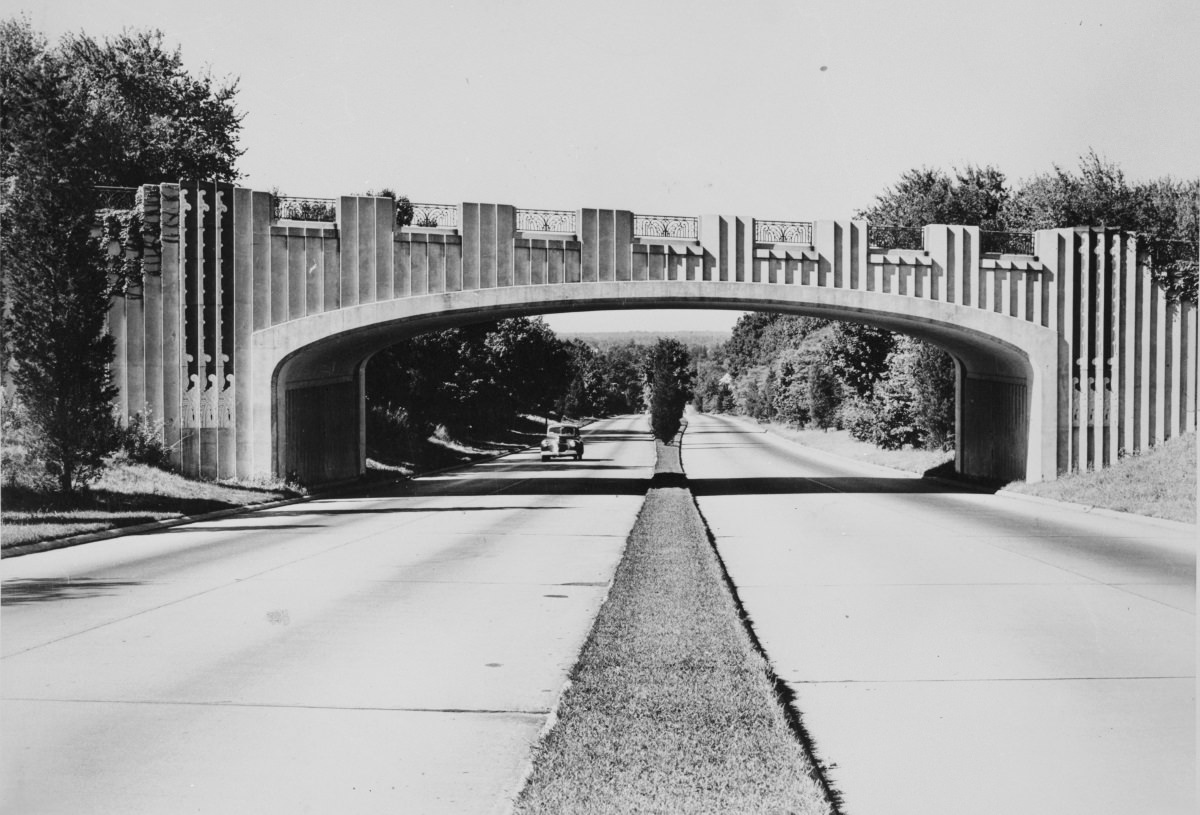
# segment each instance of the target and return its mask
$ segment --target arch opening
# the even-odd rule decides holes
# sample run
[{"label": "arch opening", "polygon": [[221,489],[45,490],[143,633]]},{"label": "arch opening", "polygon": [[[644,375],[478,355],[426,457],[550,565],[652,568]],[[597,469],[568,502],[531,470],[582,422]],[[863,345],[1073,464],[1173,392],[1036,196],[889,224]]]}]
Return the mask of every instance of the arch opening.
[{"label": "arch opening", "polygon": [[[902,314],[865,304],[739,297],[593,298],[571,302],[526,299],[503,303],[467,303],[454,307],[441,296],[437,311],[378,319],[292,347],[276,364],[271,384],[273,470],[309,482],[327,482],[357,477],[366,471],[366,363],[375,353],[395,343],[426,332],[504,318],[586,311],[663,308],[752,310],[864,323],[921,339],[947,352],[956,362],[956,470],[965,475],[1000,480],[1046,477],[1044,454],[1054,445],[1039,437],[1033,421],[1044,406],[1044,380],[1040,383],[1027,338],[1003,339],[951,314]],[[933,303],[947,311],[955,307]]]}]

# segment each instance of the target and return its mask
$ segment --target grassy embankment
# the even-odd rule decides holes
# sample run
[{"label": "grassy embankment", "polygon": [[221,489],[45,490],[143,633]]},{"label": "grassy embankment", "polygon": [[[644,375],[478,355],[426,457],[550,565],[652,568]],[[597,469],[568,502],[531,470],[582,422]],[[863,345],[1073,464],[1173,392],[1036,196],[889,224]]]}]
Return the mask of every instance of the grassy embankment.
[{"label": "grassy embankment", "polygon": [[[821,785],[809,775],[810,764],[767,665],[741,621],[738,609],[689,490],[673,486],[651,486],[608,595],[571,675],[571,683],[560,702],[556,722],[535,749],[532,772],[516,803],[516,813],[686,812],[691,813],[771,812],[828,813],[830,808]],[[680,473],[677,447],[660,447],[659,473]],[[655,483],[672,484],[672,476],[659,476]],[[673,484],[686,484],[681,475],[675,475]]]},{"label": "grassy embankment", "polygon": [[111,465],[90,488],[70,498],[19,484],[7,484],[0,488],[0,543],[5,551],[22,545],[195,515],[298,496],[300,492],[282,485],[257,486],[195,481],[146,465],[119,463]]},{"label": "grassy embankment", "polygon": [[[1022,481],[1008,484],[1001,490],[1062,501],[1191,523],[1197,523],[1197,466],[1196,433],[1189,433],[1171,440],[1142,454],[1122,458],[1116,465],[1097,472],[1063,475],[1056,481],[1031,484]],[[951,452],[915,450],[889,451],[852,439],[846,431],[798,430],[774,424],[765,424],[770,431],[804,445],[846,457],[916,473],[926,473],[954,460]]]}]

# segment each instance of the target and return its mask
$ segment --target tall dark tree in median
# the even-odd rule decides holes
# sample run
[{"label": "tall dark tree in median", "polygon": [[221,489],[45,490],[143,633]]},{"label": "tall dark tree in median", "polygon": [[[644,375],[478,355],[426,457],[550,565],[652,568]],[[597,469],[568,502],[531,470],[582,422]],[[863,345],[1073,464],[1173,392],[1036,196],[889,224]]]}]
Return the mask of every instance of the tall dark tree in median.
[{"label": "tall dark tree in median", "polygon": [[0,77],[4,109],[0,140],[5,189],[0,217],[0,264],[4,266],[6,313],[4,328],[11,375],[28,419],[36,432],[30,443],[67,494],[94,477],[117,442],[111,404],[116,392],[109,377],[114,341],[104,330],[110,286],[94,231],[97,172],[93,158],[113,148],[112,133],[94,101],[66,64],[41,48],[33,32],[14,23],[4,23]]},{"label": "tall dark tree in median", "polygon": [[685,406],[691,398],[694,374],[689,352],[683,344],[676,340],[662,338],[648,350],[644,368],[647,382],[651,389],[650,407],[652,431],[655,437],[669,443],[679,431]]}]

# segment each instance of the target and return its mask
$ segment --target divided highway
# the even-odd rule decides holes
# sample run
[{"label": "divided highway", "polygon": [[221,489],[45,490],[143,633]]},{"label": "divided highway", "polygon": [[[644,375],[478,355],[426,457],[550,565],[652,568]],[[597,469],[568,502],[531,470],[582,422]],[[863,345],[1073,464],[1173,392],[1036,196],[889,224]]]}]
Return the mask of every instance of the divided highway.
[{"label": "divided highway", "polygon": [[586,459],[544,464],[531,452],[353,497],[330,498],[0,562],[2,580],[0,811],[16,813],[216,813],[491,812],[504,808],[601,603],[653,471],[654,449],[644,417],[626,417],[589,426]]},{"label": "divided highway", "polygon": [[780,439],[745,421],[693,414],[684,437],[682,464],[741,598],[775,670],[794,692],[796,705],[849,815],[1052,813],[1188,815],[1195,812],[1195,527],[1092,514],[1008,498],[959,492],[894,472],[827,456]]}]

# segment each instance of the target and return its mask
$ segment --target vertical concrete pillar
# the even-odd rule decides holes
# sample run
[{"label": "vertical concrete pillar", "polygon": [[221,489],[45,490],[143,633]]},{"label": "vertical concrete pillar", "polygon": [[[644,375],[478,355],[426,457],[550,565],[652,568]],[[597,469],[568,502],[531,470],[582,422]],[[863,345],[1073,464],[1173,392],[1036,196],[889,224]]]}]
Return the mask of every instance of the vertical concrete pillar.
[{"label": "vertical concrete pillar", "polygon": [[275,325],[289,320],[290,291],[289,264],[288,227],[275,225],[271,227],[269,259],[270,269],[270,324]]},{"label": "vertical concrete pillar", "polygon": [[299,319],[307,314],[308,275],[306,249],[308,228],[288,226],[285,231],[285,254],[287,266],[287,290],[288,294],[286,310],[288,320]]},{"label": "vertical concrete pillar", "polygon": [[376,266],[377,256],[375,249],[377,226],[374,203],[375,199],[361,196],[353,198],[356,211],[357,232],[346,237],[356,240],[358,298],[357,304],[374,303],[377,298],[376,286],[377,278]]},{"label": "vertical concrete pillar", "polygon": [[375,294],[378,301],[389,300],[396,296],[394,288],[394,250],[396,223],[396,203],[394,199],[387,197],[372,198],[374,214]]},{"label": "vertical concrete pillar", "polygon": [[180,372],[185,369],[182,358],[182,291],[180,245],[180,189],[178,184],[161,184],[159,188],[159,201],[163,328],[161,352],[163,385],[163,399],[161,419],[163,423],[163,440],[173,467],[181,467],[180,431],[183,411],[182,402],[183,381]]},{"label": "vertical concrete pillar", "polygon": [[746,282],[754,263],[754,229],[752,219],[737,216],[708,214],[700,217],[700,243],[705,256],[705,279],[735,282]]},{"label": "vertical concrete pillar", "polygon": [[581,247],[581,274],[583,282],[632,280],[633,213],[629,211],[620,210],[583,208],[577,211],[577,222]]},{"label": "vertical concrete pillar", "polygon": [[1137,388],[1139,322],[1137,288],[1138,270],[1136,237],[1127,237],[1122,255],[1120,342],[1119,346],[1121,389],[1121,448],[1125,454],[1131,454],[1137,449],[1136,430],[1138,393]]},{"label": "vertical concrete pillar", "polygon": [[161,273],[144,272],[143,289],[145,324],[145,344],[143,356],[145,378],[144,407],[153,423],[157,423],[163,420],[163,363],[162,356],[164,316],[163,312],[162,281]]},{"label": "vertical concrete pillar", "polygon": [[321,313],[324,309],[324,289],[325,285],[323,239],[324,230],[313,228],[306,228],[304,239],[304,263],[305,281],[304,314],[308,316]]},{"label": "vertical concrete pillar", "polygon": [[1168,339],[1167,344],[1167,360],[1165,405],[1167,438],[1173,438],[1181,433],[1183,424],[1180,398],[1183,380],[1180,359],[1183,352],[1181,310],[1179,302],[1167,304]]},{"label": "vertical concrete pillar", "polygon": [[1184,339],[1183,354],[1180,361],[1185,376],[1184,391],[1182,395],[1183,409],[1183,432],[1193,432],[1197,430],[1198,376],[1200,372],[1200,355],[1198,347],[1197,324],[1197,309],[1196,304],[1184,301],[1181,305]]},{"label": "vertical concrete pillar", "polygon": [[462,209],[463,290],[511,285],[513,278],[513,240],[515,236],[515,208],[507,205],[464,203]]},{"label": "vertical concrete pillar", "polygon": [[358,199],[354,196],[340,196],[338,204],[338,218],[337,222],[340,241],[340,299],[342,308],[350,308],[359,305],[359,222]]},{"label": "vertical concrete pillar", "polygon": [[1166,413],[1167,370],[1169,349],[1167,338],[1167,303],[1163,292],[1157,283],[1150,281],[1152,330],[1151,339],[1151,362],[1152,376],[1150,384],[1151,418],[1150,441],[1151,447],[1160,444],[1167,438]]},{"label": "vertical concrete pillar", "polygon": [[340,232],[336,227],[331,230],[324,230],[321,242],[321,251],[323,255],[322,274],[323,279],[321,301],[323,311],[338,310],[341,306]]}]

